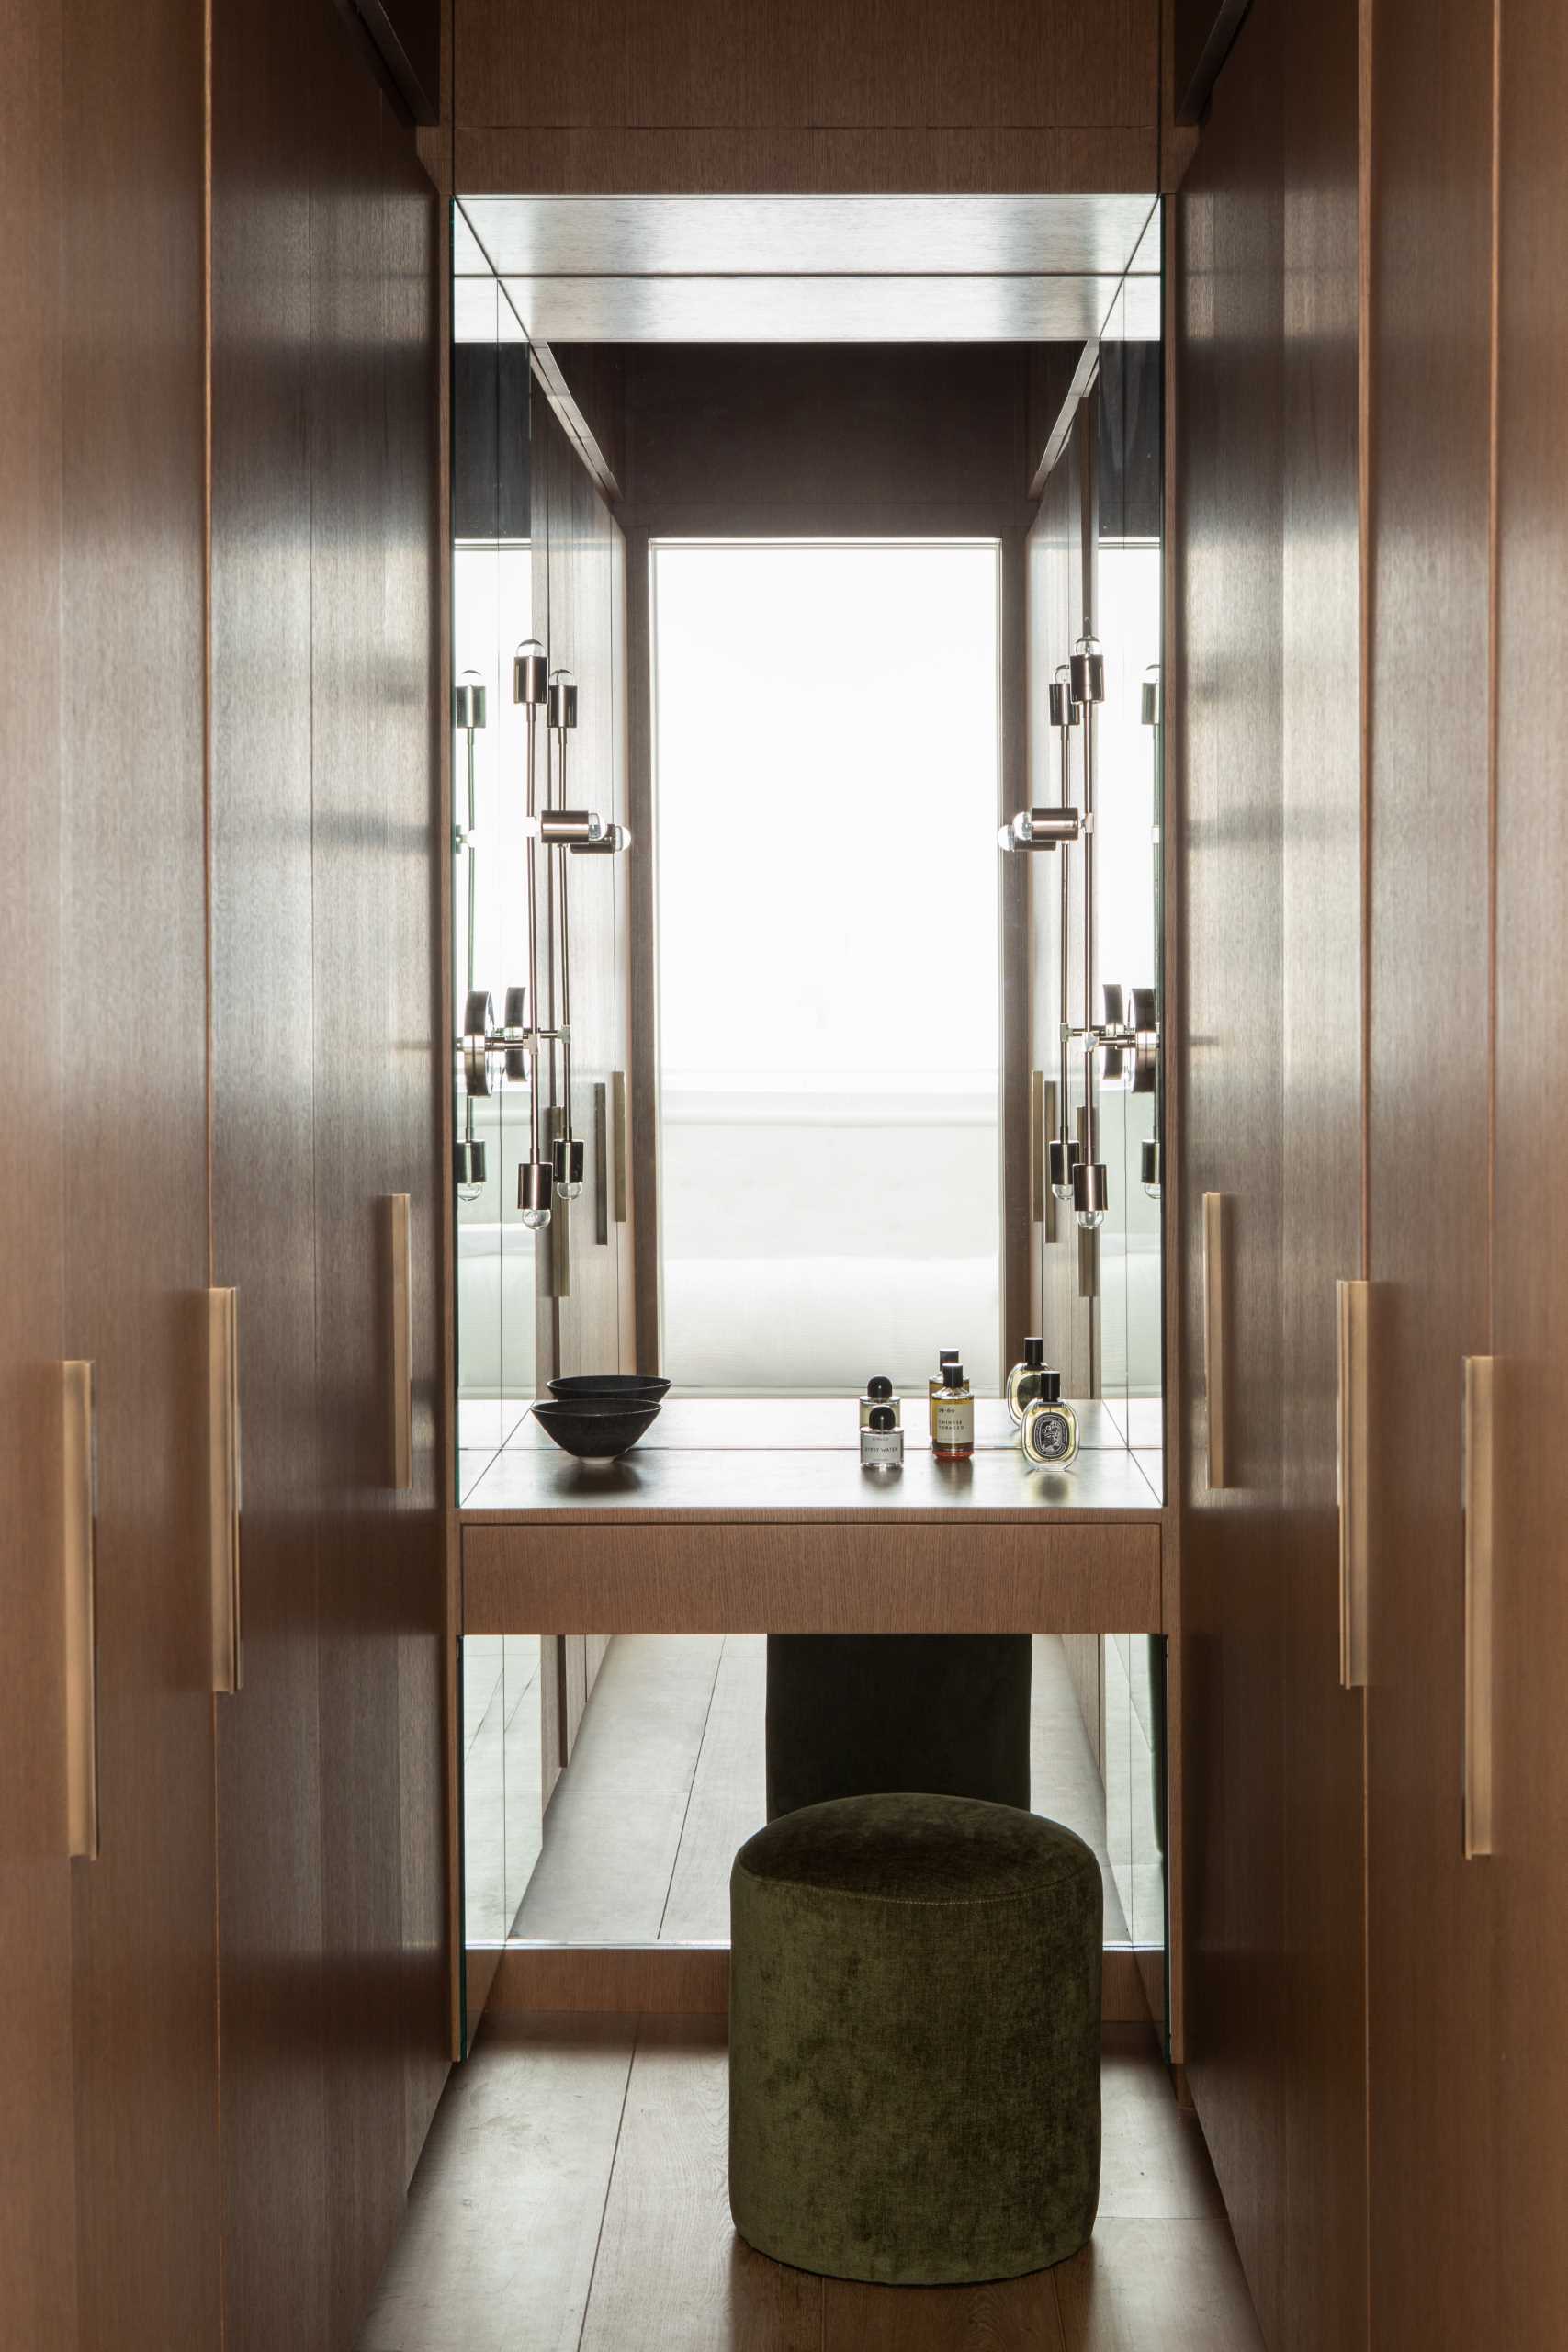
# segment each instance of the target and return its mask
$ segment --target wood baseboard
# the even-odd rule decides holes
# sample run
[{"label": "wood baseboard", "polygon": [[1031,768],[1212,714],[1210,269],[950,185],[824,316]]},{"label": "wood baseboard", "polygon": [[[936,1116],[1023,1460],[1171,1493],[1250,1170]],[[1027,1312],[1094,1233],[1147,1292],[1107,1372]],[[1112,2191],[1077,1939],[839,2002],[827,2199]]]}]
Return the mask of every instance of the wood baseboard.
[{"label": "wood baseboard", "polygon": [[[717,2015],[728,2010],[728,1946],[568,1946],[513,1944],[501,1953],[488,2003],[492,2011],[591,2011]],[[1111,1951],[1104,1954],[1102,2019],[1108,2025],[1150,2025],[1151,2016],[1137,1951]]]}]

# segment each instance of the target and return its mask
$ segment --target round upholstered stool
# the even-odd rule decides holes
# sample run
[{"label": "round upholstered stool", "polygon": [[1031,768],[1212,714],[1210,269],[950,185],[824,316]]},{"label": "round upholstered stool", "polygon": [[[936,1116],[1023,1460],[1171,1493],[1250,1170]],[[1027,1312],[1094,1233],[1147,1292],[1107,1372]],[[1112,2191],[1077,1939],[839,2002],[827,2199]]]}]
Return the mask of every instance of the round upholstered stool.
[{"label": "round upholstered stool", "polygon": [[740,1848],[731,1875],[729,2188],[735,2226],[753,2248],[811,2273],[888,2284],[967,2283],[1013,2277],[1066,2258],[1090,2236],[1099,2194],[1102,1886],[1093,1852],[1069,1829],[1025,1812],[968,1798],[880,1793],[836,1800],[781,1815]]}]

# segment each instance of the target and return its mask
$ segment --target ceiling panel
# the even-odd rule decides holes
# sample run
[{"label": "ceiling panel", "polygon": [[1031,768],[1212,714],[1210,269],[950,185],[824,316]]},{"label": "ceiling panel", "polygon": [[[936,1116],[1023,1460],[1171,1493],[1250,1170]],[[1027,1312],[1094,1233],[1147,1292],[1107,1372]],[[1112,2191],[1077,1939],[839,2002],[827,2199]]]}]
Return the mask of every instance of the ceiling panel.
[{"label": "ceiling panel", "polygon": [[[505,288],[528,333],[553,343],[751,343],[1077,341],[1100,334],[1122,282],[1115,277],[898,277],[874,276],[807,277],[507,277]],[[1111,332],[1134,334],[1151,331],[1122,320],[1118,304]],[[1157,323],[1157,281],[1152,308]]]}]

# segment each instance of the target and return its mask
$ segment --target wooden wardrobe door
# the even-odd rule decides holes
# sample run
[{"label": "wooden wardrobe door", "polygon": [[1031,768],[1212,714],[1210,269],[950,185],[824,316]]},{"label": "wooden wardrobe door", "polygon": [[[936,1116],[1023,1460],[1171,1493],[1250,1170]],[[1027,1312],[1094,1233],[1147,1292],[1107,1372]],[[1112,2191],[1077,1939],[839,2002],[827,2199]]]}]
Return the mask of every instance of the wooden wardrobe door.
[{"label": "wooden wardrobe door", "polygon": [[1370,1238],[1372,1305],[1367,1830],[1372,2343],[1379,2349],[1500,2342],[1497,2294],[1514,2235],[1497,2195],[1500,2146],[1486,2052],[1495,2024],[1492,1945],[1495,1871],[1463,1859],[1461,1838],[1462,1604],[1460,1434],[1462,1358],[1488,1349],[1488,591],[1492,12],[1480,6],[1434,12],[1416,0],[1376,0],[1374,35],[1371,380],[1374,410],[1371,671]]},{"label": "wooden wardrobe door", "polygon": [[225,2342],[235,2352],[327,2346],[326,2100],[321,2010],[322,1858],[316,1521],[321,1500],[314,1245],[310,442],[310,111],[299,104],[299,72],[321,12],[314,0],[246,1],[215,18],[213,59],[212,890],[212,1200],[215,1280],[239,1288],[240,1389],[243,1441],[243,1690],[217,1702],[224,2237]]},{"label": "wooden wardrobe door", "polygon": [[[1179,199],[1174,353],[1179,437],[1175,481],[1183,673],[1175,729],[1175,813],[1185,844],[1181,940],[1181,1356],[1190,1367],[1183,1448],[1182,1629],[1188,2063],[1195,2096],[1255,2301],[1270,2343],[1283,2342],[1285,2165],[1285,1723],[1291,1581],[1282,1548],[1280,1229],[1281,889],[1282,270],[1281,95],[1269,18],[1258,12],[1244,29],[1216,91],[1213,116]],[[1223,1306],[1227,1376],[1204,1407],[1202,1196],[1224,1195]],[[1210,1483],[1223,1419],[1226,1484]]]},{"label": "wooden wardrobe door", "polygon": [[[1286,1585],[1285,2052],[1285,2254],[1280,2346],[1350,2352],[1368,2336],[1363,1692],[1340,1688],[1336,1282],[1362,1274],[1361,623],[1359,500],[1359,44],[1356,0],[1331,0],[1314,12],[1272,8],[1284,91],[1283,961],[1282,1362],[1284,1517],[1279,1567]],[[1261,21],[1241,33],[1243,45],[1264,34]]]},{"label": "wooden wardrobe door", "polygon": [[61,298],[58,225],[62,194],[59,8],[30,9],[23,38],[8,40],[8,122],[0,151],[0,209],[10,229],[0,249],[0,303],[8,325],[0,347],[0,713],[7,854],[0,867],[0,1477],[5,1529],[0,1589],[0,1636],[12,1686],[0,1718],[0,2080],[7,2086],[0,2123],[0,2337],[6,2352],[65,2352],[76,2343],[70,1951],[73,1867],[67,1859],[62,1571],[62,1137],[67,1089],[62,1062],[61,784]]},{"label": "wooden wardrobe door", "polygon": [[98,1397],[98,1692],[101,1858],[75,1870],[73,1951],[80,2338],[94,2352],[209,2352],[220,2334],[214,1768],[206,1505],[207,1379],[201,1294],[208,1283],[203,685],[204,670],[203,37],[200,13],[175,0],[108,13],[71,1],[64,10],[65,173],[61,797],[63,981],[57,1046],[66,1084],[64,1352],[96,1363]]},{"label": "wooden wardrobe door", "polygon": [[1568,1117],[1568,1033],[1557,1010],[1568,874],[1561,742],[1565,684],[1562,617],[1568,597],[1568,341],[1552,233],[1568,202],[1568,21],[1551,0],[1509,0],[1502,45],[1499,321],[1495,1223],[1492,1351],[1498,1363],[1497,1532],[1495,1558],[1496,1838],[1493,1859],[1472,1866],[1495,1883],[1499,1936],[1498,2002],[1488,2024],[1499,2055],[1499,2209],[1506,2218],[1507,2247],[1494,2337],[1527,2352],[1546,2352],[1568,2306],[1568,1984],[1559,1962],[1568,1918],[1568,1715],[1562,1690],[1568,1650],[1568,1197],[1562,1175]]}]

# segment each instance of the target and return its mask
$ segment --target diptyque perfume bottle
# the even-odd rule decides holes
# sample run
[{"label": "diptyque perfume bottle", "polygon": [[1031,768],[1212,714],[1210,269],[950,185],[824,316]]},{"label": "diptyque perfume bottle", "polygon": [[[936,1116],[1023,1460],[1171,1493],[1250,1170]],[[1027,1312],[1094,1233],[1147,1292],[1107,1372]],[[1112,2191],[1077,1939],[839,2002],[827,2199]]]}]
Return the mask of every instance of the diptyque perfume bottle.
[{"label": "diptyque perfume bottle", "polygon": [[1072,1462],[1078,1449],[1078,1430],[1075,1408],[1060,1400],[1060,1374],[1049,1369],[1043,1372],[1041,1393],[1026,1405],[1021,1433],[1021,1444],[1027,1459],[1037,1466],[1063,1469]]},{"label": "diptyque perfume bottle", "polygon": [[944,1385],[948,1368],[961,1360],[957,1350],[944,1350],[939,1352],[939,1373],[928,1383],[930,1430],[934,1444],[936,1432],[935,1401],[938,1392]]},{"label": "diptyque perfume bottle", "polygon": [[933,1457],[939,1461],[964,1460],[973,1455],[975,1442],[975,1409],[973,1393],[965,1379],[963,1364],[955,1362],[946,1367],[944,1384],[937,1390],[934,1400]]},{"label": "diptyque perfume bottle", "polygon": [[1010,1418],[1015,1424],[1021,1425],[1027,1405],[1041,1394],[1041,1383],[1045,1368],[1043,1339],[1037,1337],[1030,1337],[1025,1339],[1023,1358],[1009,1374],[1006,1387],[1006,1399]]}]

